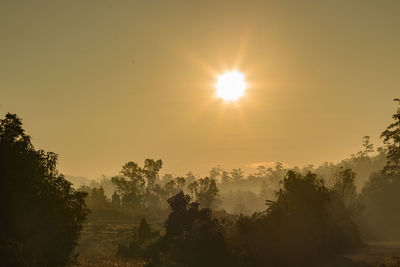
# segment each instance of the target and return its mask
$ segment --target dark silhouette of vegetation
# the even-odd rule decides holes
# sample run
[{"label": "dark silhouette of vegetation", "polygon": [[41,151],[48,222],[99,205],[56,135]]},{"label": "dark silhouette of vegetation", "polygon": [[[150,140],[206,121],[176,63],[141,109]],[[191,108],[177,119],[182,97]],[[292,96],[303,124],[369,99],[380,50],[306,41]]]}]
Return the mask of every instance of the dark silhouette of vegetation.
[{"label": "dark silhouette of vegetation", "polygon": [[159,231],[153,231],[148,223],[146,219],[142,219],[140,223],[139,227],[133,229],[131,236],[129,238],[128,245],[122,244],[119,245],[117,251],[117,256],[125,258],[138,258],[143,257],[148,240],[149,241],[159,236]]},{"label": "dark silhouette of vegetation", "polygon": [[339,198],[335,197],[335,192],[329,190],[315,174],[309,173],[303,175],[289,171],[282,182],[284,187],[276,193],[277,197],[276,201],[267,201],[268,209],[262,213],[256,213],[250,217],[242,216],[237,222],[234,232],[231,237],[233,245],[238,254],[238,261],[241,266],[317,266],[328,259],[342,252],[356,248],[362,244],[357,228],[346,211],[344,203]]},{"label": "dark silhouette of vegetation", "polygon": [[[274,167],[258,166],[257,170],[246,177],[241,169],[224,170],[218,166],[211,169],[208,177],[200,178],[190,172],[184,177],[167,174],[159,176],[162,165],[162,160],[146,159],[143,167],[134,162],[124,163],[120,175],[95,181],[75,189],[56,169],[57,155],[34,149],[29,136],[23,132],[21,120],[15,115],[7,114],[0,124],[0,183],[1,211],[0,254],[3,266],[63,266],[73,263],[76,258],[75,249],[86,217],[90,221],[83,231],[84,237],[81,241],[86,247],[105,241],[98,236],[106,236],[106,232],[115,232],[106,246],[110,254],[124,260],[152,266],[320,266],[343,254],[363,246],[362,236],[365,240],[391,240],[400,238],[400,152],[400,106],[393,116],[394,121],[380,134],[385,146],[375,149],[368,136],[363,137],[361,150],[336,164],[325,163],[317,167],[313,166],[286,168],[283,163],[276,162]],[[98,253],[99,244],[93,250]]]},{"label": "dark silhouette of vegetation", "polygon": [[190,196],[181,192],[168,200],[171,211],[165,223],[165,235],[150,245],[144,255],[146,258],[149,266],[228,266],[234,266],[234,262],[224,235],[224,230],[218,219],[212,218],[212,211],[207,208],[199,209],[199,204],[190,201]]},{"label": "dark silhouette of vegetation", "polygon": [[116,176],[112,178],[112,181],[116,187],[117,191],[122,197],[122,206],[138,207],[141,206],[159,206],[159,200],[157,197],[157,193],[159,186],[156,182],[160,168],[162,167],[162,161],[160,160],[155,161],[151,159],[146,159],[143,168],[139,167],[137,163],[131,162],[126,163],[122,168],[120,176]]},{"label": "dark silhouette of vegetation", "polygon": [[399,105],[397,111],[393,116],[394,122],[389,125],[386,130],[382,132],[381,136],[384,142],[387,159],[387,163],[382,170],[372,174],[362,191],[361,197],[365,210],[360,219],[360,223],[364,230],[368,238],[392,240],[400,238],[400,208],[398,204],[400,201],[400,99],[394,99]]},{"label": "dark silhouette of vegetation", "polygon": [[[120,247],[118,251],[131,251],[124,255],[145,260],[149,266],[316,266],[341,253],[359,247],[362,243],[358,230],[351,218],[350,208],[344,204],[342,191],[330,189],[314,174],[310,173],[303,175],[289,171],[283,180],[283,188],[276,192],[277,197],[276,201],[267,201],[268,207],[264,212],[256,213],[251,216],[241,216],[238,220],[225,218],[219,219],[213,216],[212,211],[208,208],[200,209],[199,203],[191,202],[190,196],[181,192],[167,200],[171,211],[165,223],[165,235],[142,246],[138,244],[129,246],[129,250]],[[151,232],[146,223],[138,228],[147,233]],[[351,178],[349,184],[349,188],[355,188]],[[352,173],[346,170],[345,173]]]},{"label": "dark silhouette of vegetation", "polygon": [[56,170],[57,158],[56,153],[35,150],[30,138],[23,130],[21,121],[15,114],[6,114],[5,118],[0,122],[0,199],[1,206],[0,213],[1,222],[0,243],[1,266],[63,266],[73,260],[73,251],[77,243],[80,231],[88,213],[84,200],[86,193],[75,191],[67,180]]},{"label": "dark silhouette of vegetation", "polygon": [[188,187],[192,194],[195,198],[202,208],[212,208],[216,207],[219,203],[218,202],[218,196],[219,190],[216,184],[216,183],[215,179],[211,179],[207,177],[205,177],[191,183]]},{"label": "dark silhouette of vegetation", "polygon": [[332,189],[336,194],[336,195],[344,205],[350,216],[353,217],[361,211],[362,207],[356,190],[355,181],[356,173],[351,169],[345,169],[341,168],[334,176],[334,183]]},{"label": "dark silhouette of vegetation", "polygon": [[121,208],[121,202],[120,197],[116,192],[115,190],[112,196],[112,203],[111,203],[113,208],[117,209]]},{"label": "dark silhouette of vegetation", "polygon": [[397,98],[393,101],[398,102],[399,106],[396,113],[392,115],[394,122],[388,126],[386,130],[382,132],[381,136],[387,149],[387,163],[383,171],[389,174],[400,174],[400,99]]}]

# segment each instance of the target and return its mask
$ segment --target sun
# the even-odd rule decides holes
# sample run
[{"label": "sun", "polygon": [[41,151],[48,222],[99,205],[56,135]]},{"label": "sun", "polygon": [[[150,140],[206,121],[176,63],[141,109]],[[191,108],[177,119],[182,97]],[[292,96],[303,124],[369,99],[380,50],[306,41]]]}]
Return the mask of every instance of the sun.
[{"label": "sun", "polygon": [[247,86],[244,75],[241,71],[233,70],[232,71],[228,71],[218,76],[216,84],[215,83],[217,97],[221,98],[227,101],[233,101],[237,100],[244,95],[245,90]]}]

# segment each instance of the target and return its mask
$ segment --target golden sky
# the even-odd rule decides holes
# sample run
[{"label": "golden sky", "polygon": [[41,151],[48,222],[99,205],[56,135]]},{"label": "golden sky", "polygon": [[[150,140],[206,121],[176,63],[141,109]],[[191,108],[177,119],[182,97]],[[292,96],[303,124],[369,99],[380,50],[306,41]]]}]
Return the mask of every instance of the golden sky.
[{"label": "golden sky", "polygon": [[[327,161],[338,161],[359,150],[362,136],[369,135],[376,144],[380,133],[387,126],[395,109],[392,99],[400,96],[400,1],[217,1],[119,1],[115,0],[37,1],[0,0],[0,113],[13,112],[20,116],[36,147],[60,154],[60,170],[66,174],[93,177],[117,174],[122,164],[130,160],[142,163],[145,158],[164,159],[164,171],[184,175],[189,169],[204,176],[212,166],[248,168],[253,163],[279,161],[294,165],[318,164]],[[245,96],[233,103],[225,103],[215,98],[215,85],[217,74],[236,68],[243,72],[249,85]]]}]

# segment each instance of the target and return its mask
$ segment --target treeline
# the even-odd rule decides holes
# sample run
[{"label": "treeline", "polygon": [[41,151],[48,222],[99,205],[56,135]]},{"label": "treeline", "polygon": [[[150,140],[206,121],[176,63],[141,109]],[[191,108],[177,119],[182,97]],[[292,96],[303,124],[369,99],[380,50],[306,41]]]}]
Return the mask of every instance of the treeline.
[{"label": "treeline", "polygon": [[140,225],[131,238],[131,242],[127,246],[121,245],[118,249],[118,256],[123,257],[142,259],[150,266],[316,266],[338,254],[358,247],[362,244],[361,237],[352,217],[355,213],[354,206],[345,200],[353,196],[347,193],[343,194],[343,188],[348,192],[355,192],[352,175],[347,169],[342,172],[342,178],[333,189],[327,188],[322,181],[310,172],[304,175],[291,171],[284,177],[282,189],[275,193],[277,197],[275,201],[267,201],[267,209],[251,216],[241,216],[237,219],[214,216],[212,210],[208,208],[200,208],[199,204],[191,201],[191,197],[181,192],[167,200],[171,211],[165,223],[165,234],[161,235],[156,232],[152,231],[146,220],[142,220]]},{"label": "treeline", "polygon": [[[156,177],[151,188],[159,188],[150,194],[155,202],[142,202],[145,207],[161,208],[163,200],[170,205],[171,212],[165,224],[165,236],[155,234],[148,240],[139,239],[141,226],[131,237],[129,244],[121,244],[118,250],[118,256],[140,258],[156,265],[172,266],[176,264],[195,266],[195,262],[201,262],[200,266],[217,262],[214,253],[208,262],[202,251],[211,246],[213,252],[220,251],[221,259],[229,260],[242,266],[261,266],[268,264],[275,266],[291,266],[297,263],[315,265],[333,256],[362,245],[362,238],[371,239],[400,239],[399,225],[400,221],[400,211],[397,204],[400,199],[400,185],[398,151],[400,110],[393,117],[395,121],[381,134],[386,147],[377,148],[377,153],[373,155],[374,150],[368,136],[363,138],[362,150],[337,164],[323,164],[317,167],[311,167],[286,169],[278,162],[274,168],[259,167],[255,174],[244,177],[243,171],[236,169],[228,172],[218,167],[212,169],[206,178],[198,179],[191,172],[185,177],[177,177],[166,175],[160,179],[154,174],[148,176]],[[204,237],[208,234],[220,237],[219,241],[197,241],[205,244],[204,248],[198,248],[199,255],[193,255],[185,250],[191,247],[191,231],[195,231],[196,238]],[[179,215],[183,221],[176,219],[176,226],[184,237],[175,236],[172,242],[168,236],[171,218],[175,216],[176,203],[181,203]],[[249,216],[245,215],[247,201],[252,198],[257,202],[263,202],[258,211]],[[238,218],[225,213],[216,212],[227,206],[224,202],[229,202],[229,198],[238,204],[232,211],[242,215]],[[145,178],[142,183],[143,200],[150,192],[145,185],[149,184]],[[210,229],[202,227],[206,233],[198,233],[197,224],[201,222],[214,228]],[[129,176],[122,172],[122,176],[114,177],[111,181],[126,182]],[[130,163],[138,172],[145,173],[137,164]],[[148,165],[156,164],[154,160],[146,160],[144,168]],[[156,254],[149,252],[155,245],[158,249]],[[142,222],[146,229],[150,229],[146,220]],[[182,255],[173,255],[182,248]],[[222,246],[218,248],[213,247],[214,243]],[[186,215],[191,218],[183,219]],[[124,188],[130,188],[125,184]]]},{"label": "treeline", "polygon": [[[63,266],[74,263],[77,256],[74,252],[84,223],[90,221],[121,222],[141,222],[127,237],[129,241],[115,248],[117,257],[135,259],[149,266],[319,266],[333,257],[361,246],[364,239],[400,239],[400,209],[398,204],[400,200],[400,105],[393,117],[393,121],[381,135],[385,146],[377,150],[378,154],[370,156],[374,149],[367,136],[363,140],[363,150],[338,164],[324,164],[318,167],[295,168],[287,169],[278,162],[274,168],[260,167],[257,172],[246,177],[239,168],[228,172],[218,167],[211,169],[208,177],[200,178],[189,172],[185,177],[159,176],[163,161],[147,159],[142,167],[132,161],[124,164],[119,175],[102,181],[103,185],[111,185],[114,189],[110,198],[102,186],[84,186],[77,190],[56,170],[57,155],[35,149],[22,127],[22,122],[16,115],[7,114],[0,124],[0,185],[1,209],[0,254],[3,266]],[[154,229],[150,224],[164,219],[163,229]],[[257,203],[250,209],[245,206],[252,202]],[[224,205],[229,208],[227,213],[223,211]]]},{"label": "treeline", "polygon": [[129,162],[123,165],[120,175],[111,178],[112,186],[115,190],[110,199],[106,194],[102,184],[108,183],[107,179],[103,179],[99,185],[93,184],[90,186],[79,186],[78,191],[87,193],[87,197],[86,201],[87,205],[92,211],[90,218],[94,221],[101,221],[138,222],[142,217],[147,217],[153,220],[161,220],[167,216],[168,212],[168,207],[167,200],[181,191],[189,192],[190,196],[203,208],[216,208],[219,204],[218,196],[219,192],[216,181],[208,177],[197,179],[189,173],[189,177],[176,177],[160,180],[159,173],[162,166],[162,160],[146,159],[143,167],[140,167],[137,163]]},{"label": "treeline", "polygon": [[166,200],[182,190],[202,206],[225,211],[231,214],[238,214],[250,215],[265,208],[265,199],[275,199],[275,192],[281,188],[281,181],[289,170],[304,174],[312,172],[325,181],[326,186],[332,186],[335,182],[343,169],[352,169],[356,174],[354,182],[359,193],[367,182],[370,175],[382,169],[386,163],[387,147],[378,147],[375,151],[368,135],[362,138],[362,149],[350,157],[336,164],[326,162],[316,167],[312,165],[301,168],[297,167],[287,168],[281,162],[276,162],[274,167],[258,166],[255,172],[246,176],[240,168],[227,171],[218,166],[211,169],[207,177],[201,178],[189,171],[184,177],[171,174],[166,174],[160,177],[159,172],[162,167],[161,160],[146,159],[142,169],[137,163],[129,162],[122,167],[121,175],[110,178],[103,177],[99,182],[93,181],[88,185],[82,185],[78,189],[89,194],[87,201],[89,207],[94,210],[122,207],[128,209],[145,210],[149,209],[162,210],[168,209]]}]

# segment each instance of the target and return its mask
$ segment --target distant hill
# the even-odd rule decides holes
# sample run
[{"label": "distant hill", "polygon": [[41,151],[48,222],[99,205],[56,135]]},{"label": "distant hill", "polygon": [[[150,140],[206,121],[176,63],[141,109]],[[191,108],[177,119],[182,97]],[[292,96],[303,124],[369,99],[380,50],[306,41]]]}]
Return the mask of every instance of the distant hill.
[{"label": "distant hill", "polygon": [[86,177],[78,176],[65,175],[65,178],[72,183],[74,188],[77,189],[81,186],[84,185],[97,188],[101,186],[102,186],[104,190],[107,197],[111,198],[111,197],[115,190],[114,186],[111,181],[111,177],[103,175],[99,177],[96,179],[91,179]]},{"label": "distant hill", "polygon": [[75,188],[77,188],[81,186],[82,185],[89,185],[93,180],[86,177],[78,176],[65,175],[65,178],[72,183]]}]

